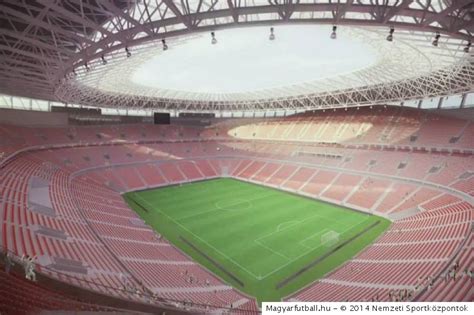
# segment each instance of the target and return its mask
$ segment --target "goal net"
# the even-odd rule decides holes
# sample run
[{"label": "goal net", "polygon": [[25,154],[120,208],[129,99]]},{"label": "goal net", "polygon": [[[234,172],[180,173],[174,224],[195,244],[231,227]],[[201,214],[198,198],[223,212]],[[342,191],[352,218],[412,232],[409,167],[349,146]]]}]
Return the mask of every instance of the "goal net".
[{"label": "goal net", "polygon": [[339,233],[338,233],[335,231],[332,230],[325,233],[321,236],[321,244],[327,247],[330,247],[334,245],[339,242]]}]

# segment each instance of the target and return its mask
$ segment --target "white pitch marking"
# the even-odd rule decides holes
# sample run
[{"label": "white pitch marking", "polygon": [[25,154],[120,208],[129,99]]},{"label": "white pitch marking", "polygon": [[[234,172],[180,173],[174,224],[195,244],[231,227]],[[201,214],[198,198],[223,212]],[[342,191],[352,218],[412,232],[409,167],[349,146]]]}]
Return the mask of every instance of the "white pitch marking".
[{"label": "white pitch marking", "polygon": [[319,235],[323,233],[329,229],[324,228],[326,229],[324,229],[313,234],[304,239],[299,241],[298,244],[299,244],[305,247],[310,248],[312,248],[303,244],[302,243],[309,239],[315,237],[313,236]]},{"label": "white pitch marking", "polygon": [[[257,280],[261,280],[266,278],[270,276],[280,270],[314,250],[319,249],[322,245],[312,248],[284,264],[269,272],[263,276],[259,275],[258,276],[253,273],[235,261],[230,257],[226,255],[203,239],[175,220],[160,210],[156,208],[151,204],[140,196],[137,196],[141,199],[150,206],[151,206],[158,211],[171,220],[198,239],[207,245],[212,248],[228,260],[232,262]],[[302,223],[310,219],[318,216],[323,218],[329,221],[338,222],[319,215],[315,215],[303,220],[296,224],[289,226],[293,227]],[[258,238],[253,241],[259,243],[261,239],[279,232],[288,229],[288,227],[278,231],[278,230]],[[368,218],[350,227],[339,234],[341,235],[361,224],[367,221],[370,217]],[[258,199],[264,197],[253,198],[252,200]]]},{"label": "white pitch marking", "polygon": [[[253,273],[246,268],[242,266],[238,263],[228,256],[224,254],[219,250],[204,240],[184,226],[165,213],[160,210],[156,208],[155,209],[162,214],[182,228],[207,245],[212,248],[224,257],[230,261],[231,261],[249,274],[253,276],[254,278],[258,279],[258,276]],[[143,201],[154,208],[152,204],[145,200],[140,196],[137,196]]]},{"label": "white pitch marking", "polygon": [[[321,245],[311,249],[296,257],[292,260],[268,273],[261,277],[264,279],[278,271],[287,266],[293,262],[313,251],[323,246]],[[366,222],[370,217],[356,224],[340,233],[340,235],[341,235],[352,229],[361,224]]]},{"label": "white pitch marking", "polygon": [[261,246],[272,252],[277,255],[284,258],[286,260],[291,260],[291,258],[287,257],[287,256],[272,249],[266,245],[257,240],[254,240],[254,242],[260,246]]},{"label": "white pitch marking", "polygon": [[[300,221],[294,220],[290,221],[288,221],[281,223],[277,226],[277,232],[281,230],[279,229],[284,225],[288,223],[296,222],[296,224],[300,223]],[[296,225],[294,224],[290,224],[290,226]]]}]

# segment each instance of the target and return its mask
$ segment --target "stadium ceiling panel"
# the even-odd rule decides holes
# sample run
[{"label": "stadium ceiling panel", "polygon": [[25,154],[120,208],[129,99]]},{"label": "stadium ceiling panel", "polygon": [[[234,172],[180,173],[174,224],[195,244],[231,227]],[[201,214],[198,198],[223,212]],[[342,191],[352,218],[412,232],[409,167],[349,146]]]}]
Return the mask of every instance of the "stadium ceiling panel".
[{"label": "stadium ceiling panel", "polygon": [[[220,111],[297,110],[376,104],[468,92],[474,90],[473,48],[469,48],[474,30],[474,3],[470,0],[350,0],[331,1],[287,0],[192,0],[188,1],[156,0],[5,0],[0,3],[0,93],[93,106],[143,109]],[[345,38],[370,44],[372,51],[377,57],[372,64],[348,71],[293,84],[236,91],[204,91],[156,86],[147,86],[133,81],[130,74],[156,55],[169,54],[203,38],[210,40],[210,31],[224,36],[233,29],[275,28],[278,41],[278,30],[293,25],[324,28],[330,34],[333,26],[337,26],[338,40]],[[394,30],[393,41],[386,41],[390,28]],[[165,52],[161,50],[165,46],[174,48]]]}]

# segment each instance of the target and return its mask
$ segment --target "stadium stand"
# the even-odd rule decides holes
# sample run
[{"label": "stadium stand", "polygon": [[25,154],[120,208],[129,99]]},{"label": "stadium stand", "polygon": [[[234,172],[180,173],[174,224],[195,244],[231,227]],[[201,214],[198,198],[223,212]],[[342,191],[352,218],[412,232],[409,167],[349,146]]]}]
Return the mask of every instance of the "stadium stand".
[{"label": "stadium stand", "polygon": [[[235,122],[227,121],[227,135],[209,136],[198,141],[192,138],[197,134],[209,134],[209,129],[201,130],[171,125],[167,130],[154,126],[119,126],[95,128],[93,132],[90,127],[76,127],[65,130],[15,128],[16,136],[2,144],[2,152],[12,152],[1,163],[2,246],[16,255],[38,255],[38,272],[55,277],[54,269],[82,280],[70,282],[81,287],[124,298],[124,294],[107,288],[122,286],[124,274],[133,286],[143,285],[150,294],[156,294],[163,299],[187,301],[193,305],[205,304],[215,309],[233,307],[251,312],[257,310],[255,301],[230,287],[195,263],[165,240],[161,239],[128,208],[121,197],[121,192],[221,176],[224,164],[231,176],[329,201],[391,218],[394,222],[388,231],[373,244],[343,266],[288,298],[292,300],[386,300],[401,299],[401,290],[407,290],[402,299],[439,300],[473,300],[463,270],[469,268],[469,257],[472,253],[472,219],[473,211],[471,183],[473,142],[448,143],[449,136],[460,135],[468,130],[464,121],[449,119],[451,134],[436,143],[428,136],[435,125],[416,123],[416,115],[409,111],[390,109],[363,115],[363,109],[350,117],[350,127],[343,123],[346,116],[335,113],[278,120],[278,127],[268,122],[259,126],[259,131],[266,127],[265,135],[287,135],[284,139],[259,140],[264,146],[229,136],[235,129],[239,137],[246,138],[257,125],[235,127]],[[387,130],[384,121],[407,121],[407,126],[419,125],[417,145],[428,148],[422,151],[396,147],[405,140],[392,136],[382,141],[374,135],[400,133]],[[331,132],[314,131],[320,138],[301,144],[295,142],[303,132],[302,124],[309,123],[308,129],[321,120],[330,122]],[[370,121],[376,132],[359,133],[356,139],[328,137],[342,129],[353,128],[356,132],[365,128]],[[445,280],[455,255],[460,266],[453,280]],[[298,148],[328,156],[294,155]],[[370,166],[373,158],[385,166]],[[196,281],[190,284],[187,274],[192,274]],[[328,289],[337,289],[338,294],[328,294]],[[164,132],[168,135],[165,142],[159,134]],[[463,154],[453,154],[453,148],[461,150]],[[453,297],[451,287],[460,288]],[[2,126],[1,130],[11,130],[11,126]],[[372,142],[390,147],[374,146]],[[74,137],[63,136],[73,132]]]},{"label": "stadium stand", "polygon": [[262,313],[262,301],[312,301],[473,302],[474,158],[474,16],[472,0],[335,1],[83,0],[9,0],[0,2],[0,314],[171,314],[254,315]]}]

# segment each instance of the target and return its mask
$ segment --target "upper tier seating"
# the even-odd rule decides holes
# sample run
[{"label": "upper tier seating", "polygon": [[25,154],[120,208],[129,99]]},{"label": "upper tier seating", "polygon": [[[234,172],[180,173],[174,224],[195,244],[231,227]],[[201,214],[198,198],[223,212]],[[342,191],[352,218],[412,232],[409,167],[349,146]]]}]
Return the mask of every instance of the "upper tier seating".
[{"label": "upper tier seating", "polygon": [[[0,245],[19,255],[38,255],[38,270],[54,277],[51,268],[75,277],[71,284],[123,298],[134,299],[131,295],[110,289],[123,286],[124,276],[133,287],[144,285],[147,291],[168,299],[210,304],[215,308],[233,307],[251,312],[257,309],[255,301],[227,285],[195,263],[165,240],[161,239],[129,209],[120,194],[127,191],[228,175],[344,205],[391,218],[394,222],[388,231],[373,244],[344,265],[288,299],[305,300],[391,300],[395,290],[410,290],[413,299],[430,300],[473,300],[462,276],[450,283],[440,280],[456,259],[465,269],[472,254],[472,238],[467,238],[472,229],[474,162],[472,153],[441,152],[441,149],[472,149],[474,141],[465,140],[471,136],[472,124],[461,120],[441,118],[411,110],[386,108],[372,111],[367,109],[329,112],[316,116],[305,115],[266,121],[230,120],[204,129],[171,125],[167,127],[134,125],[128,126],[49,128],[25,128],[2,125],[0,148],[4,154],[0,162]],[[440,149],[435,152],[384,148],[364,144],[420,146]],[[430,132],[437,127],[436,121],[450,126],[443,135]],[[188,283],[184,269],[196,276],[198,282]],[[6,156],[25,148],[31,148],[6,160]],[[433,279],[432,291],[427,291],[427,279]],[[339,142],[346,146],[325,144],[319,142]],[[250,141],[255,138],[286,141]],[[337,289],[337,294],[328,294],[326,289]],[[459,288],[454,295],[450,288]]]},{"label": "upper tier seating", "polygon": [[351,108],[346,110],[342,110],[319,112],[315,115],[303,114],[286,118],[279,118],[244,121],[230,121],[222,123],[222,128],[228,128],[227,134],[236,138],[315,142],[321,142],[351,144],[367,144],[402,145],[444,148],[474,148],[472,137],[473,123],[467,120],[444,117],[439,115],[410,108],[392,107],[376,107],[372,109],[364,107],[359,109]]}]

